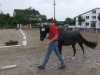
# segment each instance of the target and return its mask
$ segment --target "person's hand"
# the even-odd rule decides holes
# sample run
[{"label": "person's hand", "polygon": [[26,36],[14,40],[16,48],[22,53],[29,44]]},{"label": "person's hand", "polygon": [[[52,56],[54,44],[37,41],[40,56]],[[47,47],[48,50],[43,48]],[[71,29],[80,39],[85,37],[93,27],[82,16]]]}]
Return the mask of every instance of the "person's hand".
[{"label": "person's hand", "polygon": [[47,40],[49,37],[46,37]]}]

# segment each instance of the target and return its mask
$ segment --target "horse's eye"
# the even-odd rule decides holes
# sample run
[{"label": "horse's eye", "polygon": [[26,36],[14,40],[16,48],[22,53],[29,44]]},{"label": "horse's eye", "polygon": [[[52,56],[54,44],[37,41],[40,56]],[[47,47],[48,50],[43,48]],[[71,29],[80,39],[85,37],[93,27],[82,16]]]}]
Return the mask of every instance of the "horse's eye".
[{"label": "horse's eye", "polygon": [[42,27],[41,31],[45,31],[44,27],[43,29]]}]

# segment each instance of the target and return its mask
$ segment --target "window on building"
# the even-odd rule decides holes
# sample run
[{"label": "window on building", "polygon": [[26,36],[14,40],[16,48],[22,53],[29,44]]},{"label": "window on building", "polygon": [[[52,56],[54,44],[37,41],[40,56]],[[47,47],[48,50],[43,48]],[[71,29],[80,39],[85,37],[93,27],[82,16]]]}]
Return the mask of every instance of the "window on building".
[{"label": "window on building", "polygon": [[96,16],[92,16],[92,19],[96,19]]},{"label": "window on building", "polygon": [[86,16],[86,19],[89,19],[89,16]]},{"label": "window on building", "polygon": [[96,10],[92,10],[92,13],[95,14],[96,12]]},{"label": "window on building", "polygon": [[89,24],[90,23],[86,22],[86,26],[89,26]]}]

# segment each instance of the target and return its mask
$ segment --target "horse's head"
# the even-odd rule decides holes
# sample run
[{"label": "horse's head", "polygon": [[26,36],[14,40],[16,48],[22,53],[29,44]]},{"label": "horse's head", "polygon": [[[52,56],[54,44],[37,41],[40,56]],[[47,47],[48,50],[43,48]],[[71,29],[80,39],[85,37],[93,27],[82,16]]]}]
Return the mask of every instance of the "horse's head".
[{"label": "horse's head", "polygon": [[40,40],[43,41],[46,36],[47,33],[49,33],[49,26],[47,25],[41,25],[40,28]]}]

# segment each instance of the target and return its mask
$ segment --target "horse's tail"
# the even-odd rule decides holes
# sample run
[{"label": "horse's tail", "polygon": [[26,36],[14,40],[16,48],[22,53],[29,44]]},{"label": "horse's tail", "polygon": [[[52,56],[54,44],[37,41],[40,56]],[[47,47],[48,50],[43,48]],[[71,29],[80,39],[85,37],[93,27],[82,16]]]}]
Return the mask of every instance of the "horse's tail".
[{"label": "horse's tail", "polygon": [[97,46],[97,42],[95,42],[89,41],[82,37],[81,33],[80,35],[82,38],[82,42],[87,46],[93,49],[94,48]]}]

